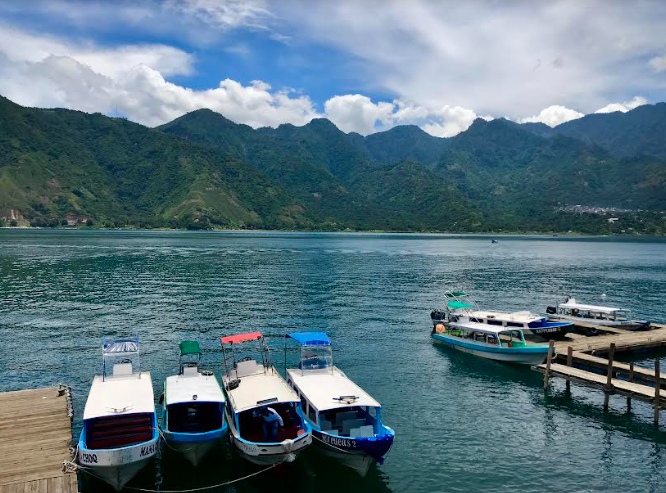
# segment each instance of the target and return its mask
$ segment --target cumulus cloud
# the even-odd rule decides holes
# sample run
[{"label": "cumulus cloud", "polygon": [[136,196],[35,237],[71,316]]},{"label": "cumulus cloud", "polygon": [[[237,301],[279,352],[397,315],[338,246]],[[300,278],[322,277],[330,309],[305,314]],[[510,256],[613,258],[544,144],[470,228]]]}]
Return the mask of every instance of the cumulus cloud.
[{"label": "cumulus cloud", "polygon": [[520,123],[535,122],[540,122],[552,127],[554,127],[562,123],[583,117],[584,114],[572,109],[558,105],[552,105],[540,111],[538,115],[520,119]]},{"label": "cumulus cloud", "polygon": [[[473,122],[477,118],[477,114],[473,110],[456,106],[454,107],[446,105],[435,111],[433,116],[439,119],[439,122],[425,124],[423,127],[424,130],[432,135],[440,137],[451,137],[467,129]],[[483,119],[492,119],[492,117],[488,116]]]},{"label": "cumulus cloud", "polygon": [[325,102],[325,110],[327,117],[341,129],[346,132],[355,132],[365,135],[375,131],[376,123],[387,124],[391,120],[394,107],[393,103],[382,102],[374,103],[366,96],[358,94],[335,96]]},{"label": "cumulus cloud", "polygon": [[611,103],[595,111],[595,113],[606,113],[619,112],[626,112],[648,103],[646,99],[640,96],[635,96],[632,100],[624,102],[618,103]]}]

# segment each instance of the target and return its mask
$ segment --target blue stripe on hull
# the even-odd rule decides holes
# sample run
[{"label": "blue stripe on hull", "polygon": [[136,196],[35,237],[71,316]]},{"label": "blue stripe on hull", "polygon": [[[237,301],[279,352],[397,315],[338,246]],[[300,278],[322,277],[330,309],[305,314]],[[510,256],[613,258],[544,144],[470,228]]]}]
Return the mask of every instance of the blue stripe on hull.
[{"label": "blue stripe on hull", "polygon": [[443,344],[461,351],[473,354],[480,357],[500,361],[532,365],[542,363],[547,356],[548,350],[548,346],[533,346],[509,348],[463,340],[456,337],[434,333],[431,336],[435,342]]},{"label": "blue stripe on hull", "polygon": [[389,433],[371,437],[342,437],[325,433],[320,430],[313,427],[313,435],[323,443],[330,446],[336,450],[353,454],[364,454],[370,456],[380,464],[382,464],[385,457],[391,449],[394,439],[394,433]]}]

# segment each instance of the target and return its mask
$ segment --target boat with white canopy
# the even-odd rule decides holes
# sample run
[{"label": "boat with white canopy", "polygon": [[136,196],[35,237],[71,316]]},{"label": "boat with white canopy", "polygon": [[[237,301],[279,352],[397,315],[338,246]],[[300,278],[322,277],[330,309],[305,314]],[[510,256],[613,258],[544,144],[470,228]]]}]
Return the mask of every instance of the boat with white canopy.
[{"label": "boat with white canopy", "polygon": [[150,373],[140,371],[139,360],[139,344],[138,337],[132,338],[105,338],[102,345],[103,361],[103,373],[94,377],[83,414],[83,426],[78,446],[78,462],[90,470],[91,474],[103,480],[118,490],[122,489],[148,462],[157,453],[159,438],[152,383]]},{"label": "boat with white canopy", "polygon": [[619,308],[584,304],[578,303],[573,297],[568,297],[565,302],[557,305],[557,307],[548,307],[547,312],[551,320],[565,320],[585,322],[597,325],[613,327],[629,330],[642,330],[649,329],[650,322],[643,320],[632,320],[630,317],[630,309],[626,308]]},{"label": "boat with white canopy", "polygon": [[393,444],[395,432],[382,422],[381,405],[332,363],[331,341],[325,333],[319,332],[288,333],[285,339],[285,367],[287,358],[287,341],[292,340],[299,344],[300,356],[298,367],[286,369],[287,381],[300,397],[303,409],[317,445],[324,453],[337,459],[343,464],[353,469],[363,476],[374,462],[382,464]]},{"label": "boat with white canopy", "polygon": [[[242,457],[256,464],[265,465],[291,461],[312,442],[311,427],[304,418],[299,397],[276,370],[271,361],[270,352],[261,333],[255,332],[221,337],[225,370],[222,380],[227,399],[226,417],[230,430],[231,441]],[[239,356],[249,353],[259,353],[257,358],[250,356]]]},{"label": "boat with white canopy", "polygon": [[501,311],[483,310],[478,307],[476,303],[468,300],[468,294],[463,291],[449,291],[444,294],[447,300],[444,310],[438,309],[431,313],[432,322],[435,327],[439,324],[449,322],[470,322],[489,325],[494,327],[517,328],[521,330],[528,341],[535,342],[542,342],[552,339],[561,339],[573,329],[573,323],[566,321],[549,321],[546,317],[534,314],[528,311],[507,312]]},{"label": "boat with white canopy", "polygon": [[202,459],[229,430],[224,418],[225,400],[223,392],[213,372],[200,369],[201,351],[199,343],[195,341],[182,341],[180,345],[179,374],[165,378],[164,393],[161,398],[162,410],[160,428],[168,447],[183,454],[195,467]]},{"label": "boat with white canopy", "polygon": [[548,353],[548,345],[542,344],[531,344],[526,341],[522,329],[491,325],[474,322],[449,322],[434,327],[431,336],[434,342],[468,353],[484,358],[503,362],[536,365],[543,363]]}]

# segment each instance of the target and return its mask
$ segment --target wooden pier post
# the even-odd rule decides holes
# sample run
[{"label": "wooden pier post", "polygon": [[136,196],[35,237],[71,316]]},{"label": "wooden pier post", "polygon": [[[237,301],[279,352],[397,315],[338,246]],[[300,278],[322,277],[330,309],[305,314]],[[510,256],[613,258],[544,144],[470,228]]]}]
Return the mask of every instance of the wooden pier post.
[{"label": "wooden pier post", "polygon": [[604,411],[608,411],[609,402],[610,394],[613,390],[612,380],[613,374],[613,364],[615,348],[615,342],[610,344],[608,359],[607,380],[604,389],[605,396],[604,397]]},{"label": "wooden pier post", "polygon": [[552,359],[554,348],[554,340],[550,340],[547,356],[547,361],[546,370],[544,376],[544,391],[547,391],[549,382]]},{"label": "wooden pier post", "polygon": [[[567,366],[571,367],[572,366],[573,358],[573,350],[571,346],[568,346],[567,351]],[[570,380],[566,379],[566,392],[570,394]]]},{"label": "wooden pier post", "polygon": [[654,425],[657,426],[659,425],[660,391],[660,361],[658,358],[655,362],[655,389],[654,412]]},{"label": "wooden pier post", "polygon": [[[629,382],[633,383],[634,377],[634,364],[632,361],[629,365]],[[631,407],[632,403],[631,401],[631,397],[627,396],[627,412],[631,412]]]}]

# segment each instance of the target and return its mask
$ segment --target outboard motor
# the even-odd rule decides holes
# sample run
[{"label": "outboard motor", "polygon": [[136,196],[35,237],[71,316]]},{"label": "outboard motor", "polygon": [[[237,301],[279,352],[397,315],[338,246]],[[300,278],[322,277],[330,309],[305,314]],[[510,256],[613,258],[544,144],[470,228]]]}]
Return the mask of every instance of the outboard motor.
[{"label": "outboard motor", "polygon": [[556,314],[557,310],[556,307],[550,306],[548,306],[546,310],[546,313],[549,314]]},{"label": "outboard motor", "polygon": [[431,313],[431,318],[433,322],[433,323],[440,322],[446,319],[446,314],[444,310],[440,309],[434,309]]}]

